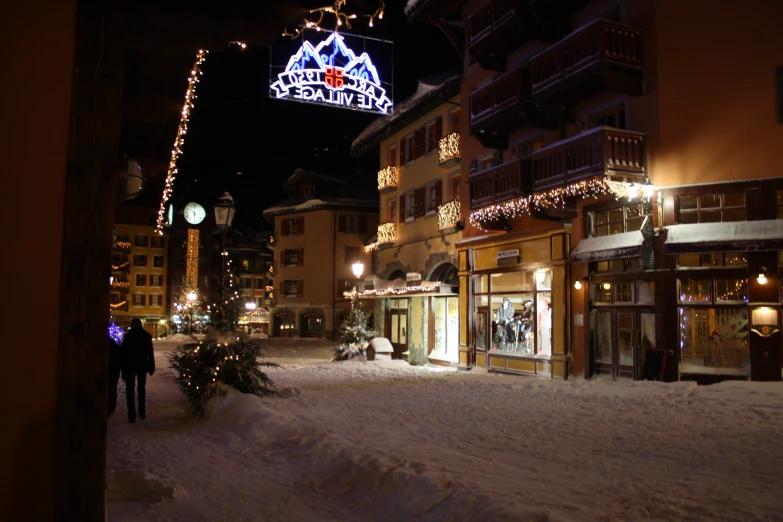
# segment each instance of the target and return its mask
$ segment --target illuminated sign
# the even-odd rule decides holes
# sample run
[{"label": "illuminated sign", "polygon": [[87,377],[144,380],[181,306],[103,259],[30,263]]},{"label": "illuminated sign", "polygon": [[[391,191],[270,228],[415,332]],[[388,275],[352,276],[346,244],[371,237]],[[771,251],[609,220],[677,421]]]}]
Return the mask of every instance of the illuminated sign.
[{"label": "illuminated sign", "polygon": [[[290,57],[284,70],[276,75],[276,79],[270,84],[270,95],[275,98],[335,106],[383,114],[391,114],[393,105],[379,77],[377,70],[366,50],[357,56],[346,44],[344,35],[333,33],[315,46],[310,41],[303,41],[297,52]],[[362,38],[351,35],[351,38]]]}]

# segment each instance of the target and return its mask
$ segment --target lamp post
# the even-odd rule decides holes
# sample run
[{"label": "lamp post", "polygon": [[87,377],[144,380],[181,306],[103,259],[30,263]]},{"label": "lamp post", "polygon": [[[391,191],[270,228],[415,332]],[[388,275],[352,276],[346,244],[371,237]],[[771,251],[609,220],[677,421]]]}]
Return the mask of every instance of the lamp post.
[{"label": "lamp post", "polygon": [[256,308],[256,303],[252,301],[249,301],[245,303],[245,307],[248,312],[248,333],[252,333],[252,325],[251,323],[252,315]]},{"label": "lamp post", "polygon": [[[225,268],[227,253],[225,249],[225,242],[227,230],[231,226],[235,213],[234,201],[228,192],[224,192],[223,194],[214,205],[215,221],[218,229],[222,231],[221,256],[220,300],[224,300]],[[225,321],[225,312],[221,306],[221,316]]]}]

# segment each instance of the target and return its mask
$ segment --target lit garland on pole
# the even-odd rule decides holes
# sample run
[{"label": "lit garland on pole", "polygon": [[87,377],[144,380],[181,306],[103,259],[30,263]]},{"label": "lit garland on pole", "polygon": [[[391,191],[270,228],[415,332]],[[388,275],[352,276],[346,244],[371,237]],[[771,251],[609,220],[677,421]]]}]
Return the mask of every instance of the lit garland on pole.
[{"label": "lit garland on pole", "polygon": [[198,266],[199,233],[199,229],[195,228],[189,228],[187,236],[186,267],[186,288],[197,288]]},{"label": "lit garland on pole", "polygon": [[[371,14],[349,14],[342,11],[348,0],[336,0],[334,4],[312,9],[304,19],[302,25],[291,32],[284,28],[282,35],[295,39],[300,36],[305,29],[314,29],[320,31],[322,30],[321,24],[324,22],[324,17],[328,13],[334,16],[335,26],[332,30],[336,30],[344,25],[348,29],[352,28],[350,20],[360,18],[369,18],[368,26],[373,28],[373,22],[376,18],[382,20],[386,3],[382,0],[379,0],[379,7]],[[317,20],[313,20],[307,17],[316,13],[318,16]]]},{"label": "lit garland on pole", "polygon": [[194,106],[194,101],[196,97],[196,88],[202,74],[201,68],[201,64],[205,61],[208,51],[204,50],[199,50],[189,78],[185,99],[180,116],[180,120],[176,135],[166,176],[160,207],[158,212],[155,232],[159,235],[163,234],[162,228],[165,216],[166,205],[173,191],[174,180],[178,172],[177,165],[177,159],[181,156],[191,110]]}]

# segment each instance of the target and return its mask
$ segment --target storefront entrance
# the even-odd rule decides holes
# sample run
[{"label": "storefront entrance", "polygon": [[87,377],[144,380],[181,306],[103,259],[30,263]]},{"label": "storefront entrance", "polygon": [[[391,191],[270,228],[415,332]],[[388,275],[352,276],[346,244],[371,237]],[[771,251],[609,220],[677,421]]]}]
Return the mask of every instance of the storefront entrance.
[{"label": "storefront entrance", "polygon": [[408,298],[401,298],[388,300],[385,337],[390,340],[394,351],[392,357],[394,359],[403,359],[403,353],[407,351],[408,325],[407,315],[408,311]]},{"label": "storefront entrance", "polygon": [[614,378],[637,378],[646,355],[651,350],[655,350],[655,314],[652,309],[616,308],[591,309],[590,323],[592,327],[592,351],[594,362],[594,375],[610,375]]}]

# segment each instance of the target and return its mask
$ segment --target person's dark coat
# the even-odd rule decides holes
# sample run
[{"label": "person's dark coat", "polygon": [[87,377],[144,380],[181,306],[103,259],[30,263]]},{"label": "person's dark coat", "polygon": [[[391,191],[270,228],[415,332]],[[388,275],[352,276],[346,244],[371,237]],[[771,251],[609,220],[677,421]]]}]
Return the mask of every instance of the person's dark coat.
[{"label": "person's dark coat", "polygon": [[121,351],[121,347],[111,336],[109,339],[109,378],[111,382],[119,381],[122,366]]},{"label": "person's dark coat", "polygon": [[132,327],[125,335],[121,346],[122,358],[122,371],[123,379],[127,380],[132,375],[143,373],[153,374],[155,370],[155,366],[152,340],[152,336],[141,327]]}]

